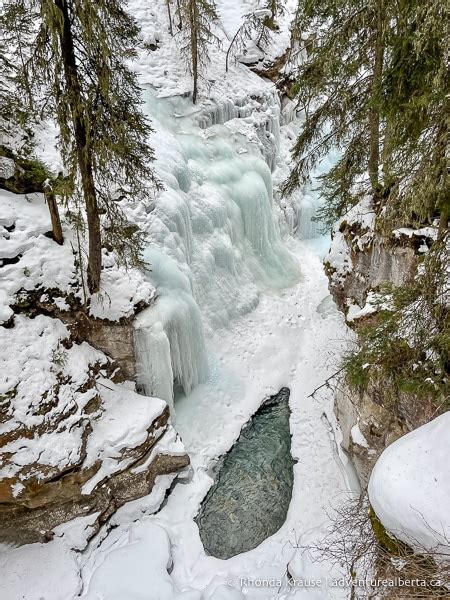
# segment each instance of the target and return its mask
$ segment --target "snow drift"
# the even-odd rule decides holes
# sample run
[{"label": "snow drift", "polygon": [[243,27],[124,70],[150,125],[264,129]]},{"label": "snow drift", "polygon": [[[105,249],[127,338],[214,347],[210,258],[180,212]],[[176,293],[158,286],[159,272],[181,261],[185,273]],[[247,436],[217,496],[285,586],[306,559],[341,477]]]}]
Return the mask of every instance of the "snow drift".
[{"label": "snow drift", "polygon": [[375,465],[369,483],[368,489],[370,501],[377,515],[385,528],[397,538],[414,547],[445,554],[450,561],[450,523],[448,517],[448,511],[450,504],[450,481],[448,467],[450,456],[450,411],[402,437],[387,448],[382,454]]}]

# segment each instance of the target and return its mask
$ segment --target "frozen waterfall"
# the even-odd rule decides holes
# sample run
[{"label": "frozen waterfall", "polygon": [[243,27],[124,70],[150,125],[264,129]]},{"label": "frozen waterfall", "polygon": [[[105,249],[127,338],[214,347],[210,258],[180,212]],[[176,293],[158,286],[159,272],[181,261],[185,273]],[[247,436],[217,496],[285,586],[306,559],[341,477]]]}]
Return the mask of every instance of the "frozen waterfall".
[{"label": "frozen waterfall", "polygon": [[204,344],[203,328],[199,309],[192,295],[188,278],[180,272],[174,260],[156,249],[149,248],[144,255],[145,261],[151,264],[153,282],[157,284],[159,295],[154,305],[140,313],[135,323],[135,343],[137,362],[137,378],[146,395],[152,395],[165,399],[173,409],[173,386],[176,381],[187,395],[199,382],[203,381],[207,374],[207,362]]},{"label": "frozen waterfall", "polygon": [[[235,318],[246,313],[257,305],[261,290],[281,288],[295,281],[298,275],[294,260],[281,243],[273,202],[271,170],[279,139],[279,105],[273,101],[253,101],[255,114],[241,102],[239,107],[219,108],[213,117],[207,118],[182,97],[159,100],[150,95],[148,104],[157,140],[157,173],[166,188],[154,202],[137,206],[133,217],[148,233],[149,245],[144,257],[151,267],[148,276],[158,292],[156,303],[141,313],[135,323],[135,342],[138,382],[147,394],[156,395],[172,404],[175,384],[187,394],[208,375],[204,334],[228,325]],[[246,118],[233,118],[234,111],[241,112]],[[224,124],[206,126],[227,119]],[[264,144],[260,140],[264,130]]]}]

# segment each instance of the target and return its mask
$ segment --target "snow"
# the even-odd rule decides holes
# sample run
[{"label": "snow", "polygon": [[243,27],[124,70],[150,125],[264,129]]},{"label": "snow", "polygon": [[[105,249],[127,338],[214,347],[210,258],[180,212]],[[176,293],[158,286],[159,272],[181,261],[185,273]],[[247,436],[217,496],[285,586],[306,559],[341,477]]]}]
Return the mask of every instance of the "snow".
[{"label": "snow", "polygon": [[[4,408],[8,418],[0,427],[0,434],[40,427],[44,429],[41,435],[33,437],[20,435],[2,447],[2,453],[6,458],[9,452],[14,452],[13,460],[5,459],[0,472],[1,477],[11,477],[19,473],[21,467],[31,462],[60,468],[77,462],[80,456],[82,436],[84,428],[82,415],[85,405],[95,394],[95,389],[89,386],[84,390],[80,389],[89,379],[90,365],[97,363],[101,365],[107,362],[106,357],[87,344],[66,349],[60,344],[69,337],[67,327],[60,321],[40,314],[33,319],[21,315],[16,315],[14,328],[0,328],[0,393],[11,398],[10,405]],[[48,410],[41,410],[48,402]]]},{"label": "snow", "polygon": [[102,597],[111,600],[144,600],[149,597],[149,591],[153,591],[152,597],[156,599],[167,599],[173,597],[173,583],[166,569],[170,566],[170,544],[166,531],[145,518],[133,524],[116,546],[111,549],[104,558],[104,562],[96,569],[92,578],[89,591],[84,597],[88,600],[97,600]]},{"label": "snow", "polygon": [[346,320],[350,323],[362,318],[373,314],[380,310],[393,310],[392,301],[392,296],[389,294],[381,294],[372,290],[370,290],[367,295],[365,303],[362,308],[350,300],[347,300],[348,310],[347,308]]},{"label": "snow", "polygon": [[333,271],[331,277],[334,283],[343,282],[346,275],[352,271],[353,265],[351,257],[351,249],[343,233],[336,231],[333,236],[332,243],[328,254],[326,258],[327,264],[329,264]]},{"label": "snow", "polygon": [[[334,285],[343,284],[347,275],[353,270],[352,253],[352,248],[357,248],[361,251],[372,242],[376,217],[370,197],[364,197],[344,215],[337,221],[333,227],[332,240],[330,249],[326,259],[326,264],[331,269],[330,278]],[[343,230],[347,230],[345,234]]]},{"label": "snow", "polygon": [[350,225],[358,224],[362,229],[369,230],[373,230],[375,223],[376,214],[375,213],[372,206],[372,201],[370,197],[366,196],[348,211],[334,226],[335,229],[339,229],[344,222]]},{"label": "snow", "polygon": [[404,227],[393,230],[394,237],[399,238],[403,235],[411,239],[414,236],[419,237],[423,237],[434,241],[437,240],[438,234],[438,227],[429,226],[417,229],[409,228]]},{"label": "snow", "polygon": [[362,433],[359,427],[358,423],[356,423],[351,429],[350,435],[353,442],[354,443],[364,448],[368,449],[369,445],[366,439]]},{"label": "snow", "polygon": [[414,547],[433,551],[447,555],[445,559],[450,560],[450,525],[448,514],[450,503],[450,480],[448,476],[448,464],[450,453],[450,412],[448,412],[402,437],[385,449],[375,465],[369,483],[368,489],[370,501],[378,517],[387,530],[401,540]]},{"label": "snow", "polygon": [[[147,430],[156,418],[161,415],[167,404],[163,400],[156,398],[150,398],[138,394],[123,384],[117,385],[106,379],[98,379],[97,385],[102,397],[104,414],[101,419],[92,423],[94,429],[88,439],[84,467],[88,468],[101,459],[101,467],[90,480],[86,482],[82,489],[82,494],[89,494],[100,482],[114,473],[123,470],[132,462],[133,458],[124,458],[122,454],[123,450],[134,448],[145,442],[148,436]],[[163,431],[158,434],[162,435]]]},{"label": "snow", "polygon": [[0,265],[3,259],[13,259],[17,257],[18,261],[12,264],[4,264],[0,268],[0,278],[2,290],[0,297],[0,316],[4,322],[13,314],[9,306],[13,301],[15,294],[21,289],[30,291],[39,286],[50,288],[57,288],[65,292],[70,291],[76,280],[72,248],[68,242],[61,247],[43,234],[51,230],[50,217],[42,194],[18,195],[0,189]]},{"label": "snow", "polygon": [[12,548],[8,546],[0,546],[0,570],[2,574],[2,598],[9,600],[66,600],[77,597],[82,589],[82,582],[78,570],[78,554],[74,551],[85,547],[87,537],[92,531],[92,525],[97,515],[93,514],[85,517],[79,517],[54,529],[55,537],[51,542],[31,544],[24,547]]},{"label": "snow", "polygon": [[91,296],[89,310],[90,315],[96,318],[101,318],[113,321],[117,321],[123,318],[131,317],[135,312],[135,307],[141,303],[148,305],[154,300],[155,294],[155,289],[149,282],[145,281],[142,273],[138,269],[132,268],[127,270],[123,267],[118,267],[114,260],[109,266],[104,260],[104,268],[101,276],[100,291]]},{"label": "snow", "polygon": [[[40,314],[33,319],[22,315],[16,315],[14,328],[0,328],[0,347],[4,350],[0,358],[0,394],[10,402],[3,408],[8,418],[0,425],[0,434],[10,434],[11,440],[1,447],[2,464],[0,478],[19,478],[11,487],[12,496],[20,496],[31,476],[43,480],[73,467],[88,468],[100,461],[99,467],[95,474],[83,487],[83,493],[88,494],[105,478],[128,467],[133,460],[129,452],[145,442],[149,435],[148,431],[157,417],[165,410],[166,404],[163,400],[140,395],[135,392],[133,383],[115,384],[102,376],[108,361],[106,356],[85,342],[66,347],[69,336],[68,328],[60,321]],[[154,432],[156,444],[147,464],[159,453],[183,454],[184,450],[170,425],[165,433],[162,429]],[[88,417],[84,411],[88,402],[98,396],[100,400],[100,409]],[[86,427],[89,422],[92,429],[85,447]],[[92,371],[95,366],[100,367],[100,373],[93,378]],[[32,474],[27,468],[33,463]]]},{"label": "snow", "polygon": [[[82,295],[76,270],[74,250],[77,246],[76,237],[69,225],[63,223],[64,244],[60,246],[45,234],[51,231],[51,224],[49,212],[42,194],[34,194],[22,195],[0,190],[0,280],[1,284],[0,297],[0,322],[6,322],[13,314],[11,307],[23,291],[29,292],[39,288],[60,292],[54,304],[62,310],[67,310],[66,296],[72,293],[81,301]],[[93,317],[109,319],[113,321],[132,316],[138,303],[150,304],[154,297],[154,289],[139,270],[119,268],[114,258],[105,256],[102,274],[100,292],[91,297],[89,312]],[[3,259],[17,259],[12,264],[8,261],[2,265]]]},{"label": "snow", "polygon": [[75,598],[81,590],[81,582],[78,574],[77,555],[60,541],[56,543],[40,544],[31,544],[26,547],[26,551],[21,547],[12,549],[8,548],[0,549],[0,569],[2,573],[2,588],[5,599],[12,600],[24,599],[29,600],[68,600],[68,598]]},{"label": "snow", "polygon": [[[149,84],[158,90],[158,97],[165,97],[190,94],[192,90],[192,81],[187,64],[181,55],[182,38],[175,24],[174,29],[175,35],[171,37],[168,30],[167,6],[163,0],[148,3],[141,0],[131,0],[128,4],[130,11],[140,23],[142,42],[158,45],[152,52],[143,46],[140,50],[138,60],[132,65],[140,75],[143,84]],[[271,86],[239,62],[231,60],[228,73],[225,72],[225,55],[232,38],[241,24],[243,15],[253,11],[258,8],[255,2],[247,0],[241,2],[218,0],[217,7],[221,21],[213,28],[220,44],[211,44],[209,48],[210,63],[202,70],[202,76],[199,80],[199,104],[207,98],[219,103],[225,98],[234,100],[242,96],[243,90],[249,95],[260,95],[262,90]],[[257,58],[264,58],[264,63],[269,62],[282,55],[288,46],[290,38],[290,22],[297,5],[294,0],[287,0],[285,9],[285,13],[278,22],[280,29],[271,36],[272,40],[264,55],[257,49]],[[249,55],[254,54],[255,46],[249,41],[248,50]],[[264,66],[262,60],[259,66]]]}]

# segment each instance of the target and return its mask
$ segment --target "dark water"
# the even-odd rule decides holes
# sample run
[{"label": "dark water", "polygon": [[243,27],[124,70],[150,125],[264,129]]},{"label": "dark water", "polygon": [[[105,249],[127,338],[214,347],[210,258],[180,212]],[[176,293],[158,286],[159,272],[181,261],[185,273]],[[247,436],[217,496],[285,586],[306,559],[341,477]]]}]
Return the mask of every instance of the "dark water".
[{"label": "dark water", "polygon": [[292,494],[293,480],[293,460],[291,454],[291,439],[289,427],[289,390],[283,387],[278,394],[266,400],[243,431],[234,446],[224,458],[216,470],[216,482],[208,493],[196,518],[204,548],[208,554],[225,559],[254,548],[279,529],[285,520]]}]

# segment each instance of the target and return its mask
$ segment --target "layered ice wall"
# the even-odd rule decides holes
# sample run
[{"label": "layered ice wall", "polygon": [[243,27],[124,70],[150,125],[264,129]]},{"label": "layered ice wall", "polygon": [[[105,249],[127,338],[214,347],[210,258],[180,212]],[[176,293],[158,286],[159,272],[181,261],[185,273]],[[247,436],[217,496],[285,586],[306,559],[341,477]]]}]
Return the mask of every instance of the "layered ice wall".
[{"label": "layered ice wall", "polygon": [[222,125],[236,119],[243,119],[245,123],[250,124],[253,130],[250,134],[250,139],[256,135],[257,141],[263,156],[271,171],[275,170],[280,143],[280,129],[281,109],[277,91],[265,92],[261,97],[247,97],[235,100],[225,99],[220,102],[212,102],[204,106],[201,112],[197,117],[197,121],[200,127],[204,129],[217,125]]},{"label": "layered ice wall", "polygon": [[189,280],[179,269],[175,261],[158,249],[148,248],[144,256],[146,262],[152,265],[152,280],[157,286],[159,295],[155,306],[141,313],[135,321],[135,334],[136,364],[139,382],[144,392],[165,399],[173,409],[173,393],[174,381],[188,394],[207,374],[207,362],[204,341],[203,327],[199,308],[193,297]]},{"label": "layered ice wall", "polygon": [[[261,289],[284,287],[295,280],[297,273],[294,261],[281,243],[273,205],[271,167],[277,152],[279,107],[271,97],[235,107],[234,111],[244,111],[235,118],[231,107],[214,112],[210,107],[200,112],[182,97],[159,100],[150,95],[149,110],[155,130],[152,141],[157,150],[157,172],[166,188],[155,201],[136,206],[133,217],[148,233],[149,244],[145,257],[150,269],[148,276],[157,290],[156,304],[141,313],[135,324],[135,343],[137,358],[138,381],[146,392],[172,402],[174,383],[187,393],[208,375],[203,333],[229,325],[230,321],[256,307]],[[249,106],[257,104],[256,114],[251,113]],[[221,120],[226,124],[207,125]]]}]

